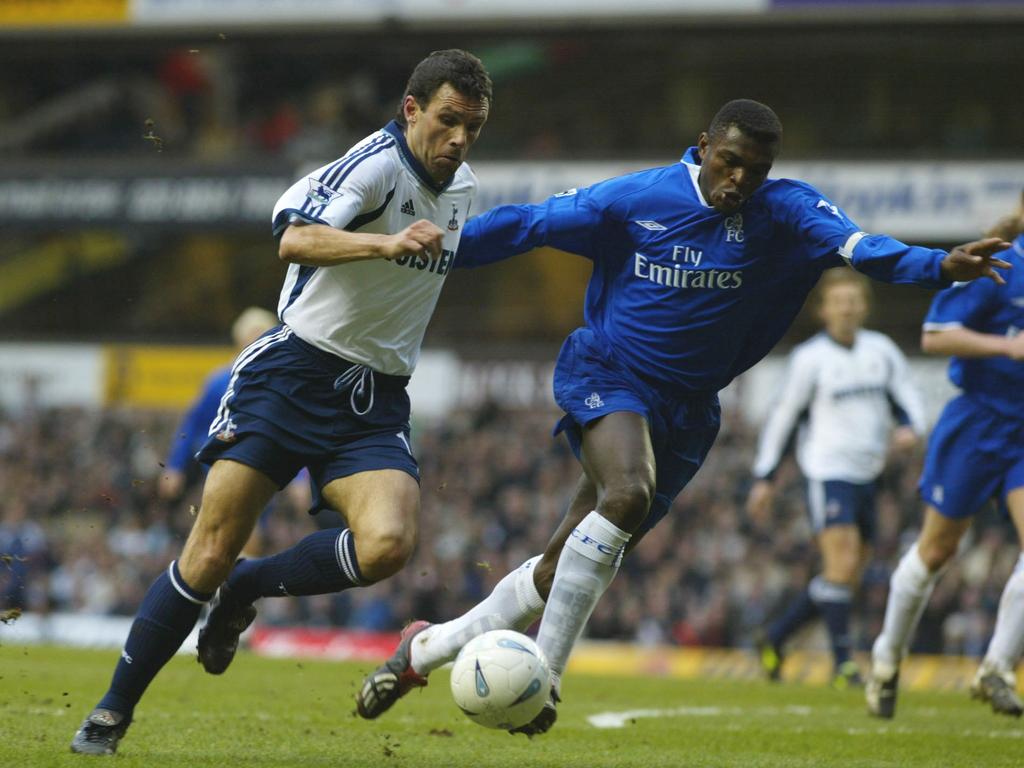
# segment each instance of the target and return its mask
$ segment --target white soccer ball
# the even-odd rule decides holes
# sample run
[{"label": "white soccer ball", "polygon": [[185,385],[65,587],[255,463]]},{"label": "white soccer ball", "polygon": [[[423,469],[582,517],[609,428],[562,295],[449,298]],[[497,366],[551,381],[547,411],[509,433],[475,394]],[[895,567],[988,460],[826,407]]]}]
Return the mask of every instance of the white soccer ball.
[{"label": "white soccer ball", "polygon": [[530,722],[540,713],[549,694],[551,682],[547,660],[535,642],[525,635],[511,630],[492,630],[476,637],[465,645],[455,660],[451,675],[451,690],[456,704],[471,720],[486,727],[505,730],[517,728]]}]

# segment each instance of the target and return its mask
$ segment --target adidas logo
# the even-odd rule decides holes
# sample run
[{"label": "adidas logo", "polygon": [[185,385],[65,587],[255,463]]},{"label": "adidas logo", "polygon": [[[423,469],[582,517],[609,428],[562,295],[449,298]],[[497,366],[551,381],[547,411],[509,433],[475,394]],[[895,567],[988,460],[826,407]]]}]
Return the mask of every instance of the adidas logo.
[{"label": "adidas logo", "polygon": [[411,198],[401,205],[400,211],[404,214],[412,216],[416,215],[415,207]]}]

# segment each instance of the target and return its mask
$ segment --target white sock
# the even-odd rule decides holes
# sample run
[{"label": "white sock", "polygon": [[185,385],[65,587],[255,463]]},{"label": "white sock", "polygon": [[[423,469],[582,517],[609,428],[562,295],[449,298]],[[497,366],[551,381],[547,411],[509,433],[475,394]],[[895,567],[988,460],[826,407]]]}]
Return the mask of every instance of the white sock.
[{"label": "white sock", "polygon": [[413,641],[410,654],[413,669],[424,676],[454,658],[467,642],[478,635],[494,629],[512,629],[524,632],[543,612],[545,603],[537,591],[533,578],[535,565],[543,557],[539,555],[528,560],[501,580],[488,597],[461,616],[448,622],[432,626],[418,634]]},{"label": "white sock", "polygon": [[985,657],[985,663],[994,667],[1004,674],[1014,670],[1024,650],[1024,553],[1022,553],[1013,571],[1004,588],[999,605],[995,629],[990,645]]},{"label": "white sock", "polygon": [[891,578],[890,587],[882,632],[874,642],[872,656],[876,674],[887,678],[896,672],[901,659],[905,654],[932,590],[940,574],[930,572],[921,558],[916,540],[900,561]]},{"label": "white sock", "polygon": [[591,511],[572,532],[561,552],[548,600],[541,623],[537,640],[539,646],[547,657],[556,690],[574,644],[580,635],[598,600],[612,580],[617,571],[630,536],[595,511]]}]

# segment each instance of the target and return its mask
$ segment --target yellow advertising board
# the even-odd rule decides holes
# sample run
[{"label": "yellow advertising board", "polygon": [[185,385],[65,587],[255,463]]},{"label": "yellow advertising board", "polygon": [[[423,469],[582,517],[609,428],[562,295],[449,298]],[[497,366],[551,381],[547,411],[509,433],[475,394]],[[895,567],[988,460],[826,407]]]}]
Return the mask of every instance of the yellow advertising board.
[{"label": "yellow advertising board", "polygon": [[[650,676],[690,679],[756,680],[765,677],[754,652],[734,649],[667,646],[644,646],[626,643],[583,641],[575,648],[568,669],[574,673],[619,676]],[[900,687],[915,690],[966,690],[978,666],[978,659],[946,655],[928,655],[914,654],[905,659],[900,669]],[[826,685],[831,681],[834,670],[831,654],[821,650],[798,650],[787,654],[783,681],[814,685]],[[854,656],[862,669],[870,669],[870,660],[866,654],[858,653]]]},{"label": "yellow advertising board", "polygon": [[104,403],[111,405],[121,405],[148,408],[184,409],[197,397],[206,379],[214,370],[231,362],[235,355],[235,350],[229,346],[219,347],[109,345],[104,348]]},{"label": "yellow advertising board", "polygon": [[0,5],[0,26],[53,26],[122,23],[128,22],[129,0],[1,0]]}]

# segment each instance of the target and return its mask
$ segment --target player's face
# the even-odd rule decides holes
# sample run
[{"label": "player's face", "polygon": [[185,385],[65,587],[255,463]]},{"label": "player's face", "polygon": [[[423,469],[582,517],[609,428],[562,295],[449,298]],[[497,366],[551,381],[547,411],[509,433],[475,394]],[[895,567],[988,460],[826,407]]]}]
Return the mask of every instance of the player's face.
[{"label": "player's face", "polygon": [[699,180],[700,189],[706,201],[718,212],[727,215],[735,213],[765,181],[775,159],[777,144],[758,140],[748,136],[735,126],[730,126],[726,133],[719,139],[712,141],[706,132],[701,134],[698,143],[698,149],[702,164]]},{"label": "player's face", "polygon": [[469,149],[476,140],[488,116],[489,106],[487,102],[468,98],[446,83],[437,90],[427,105],[421,105],[411,96],[407,96],[403,108],[407,123],[406,139],[410,149],[436,182],[445,183],[452,177],[465,159]]},{"label": "player's face", "polygon": [[868,304],[863,290],[855,284],[839,283],[828,287],[822,297],[820,312],[826,330],[835,338],[844,339],[851,337],[864,323],[868,310]]}]

